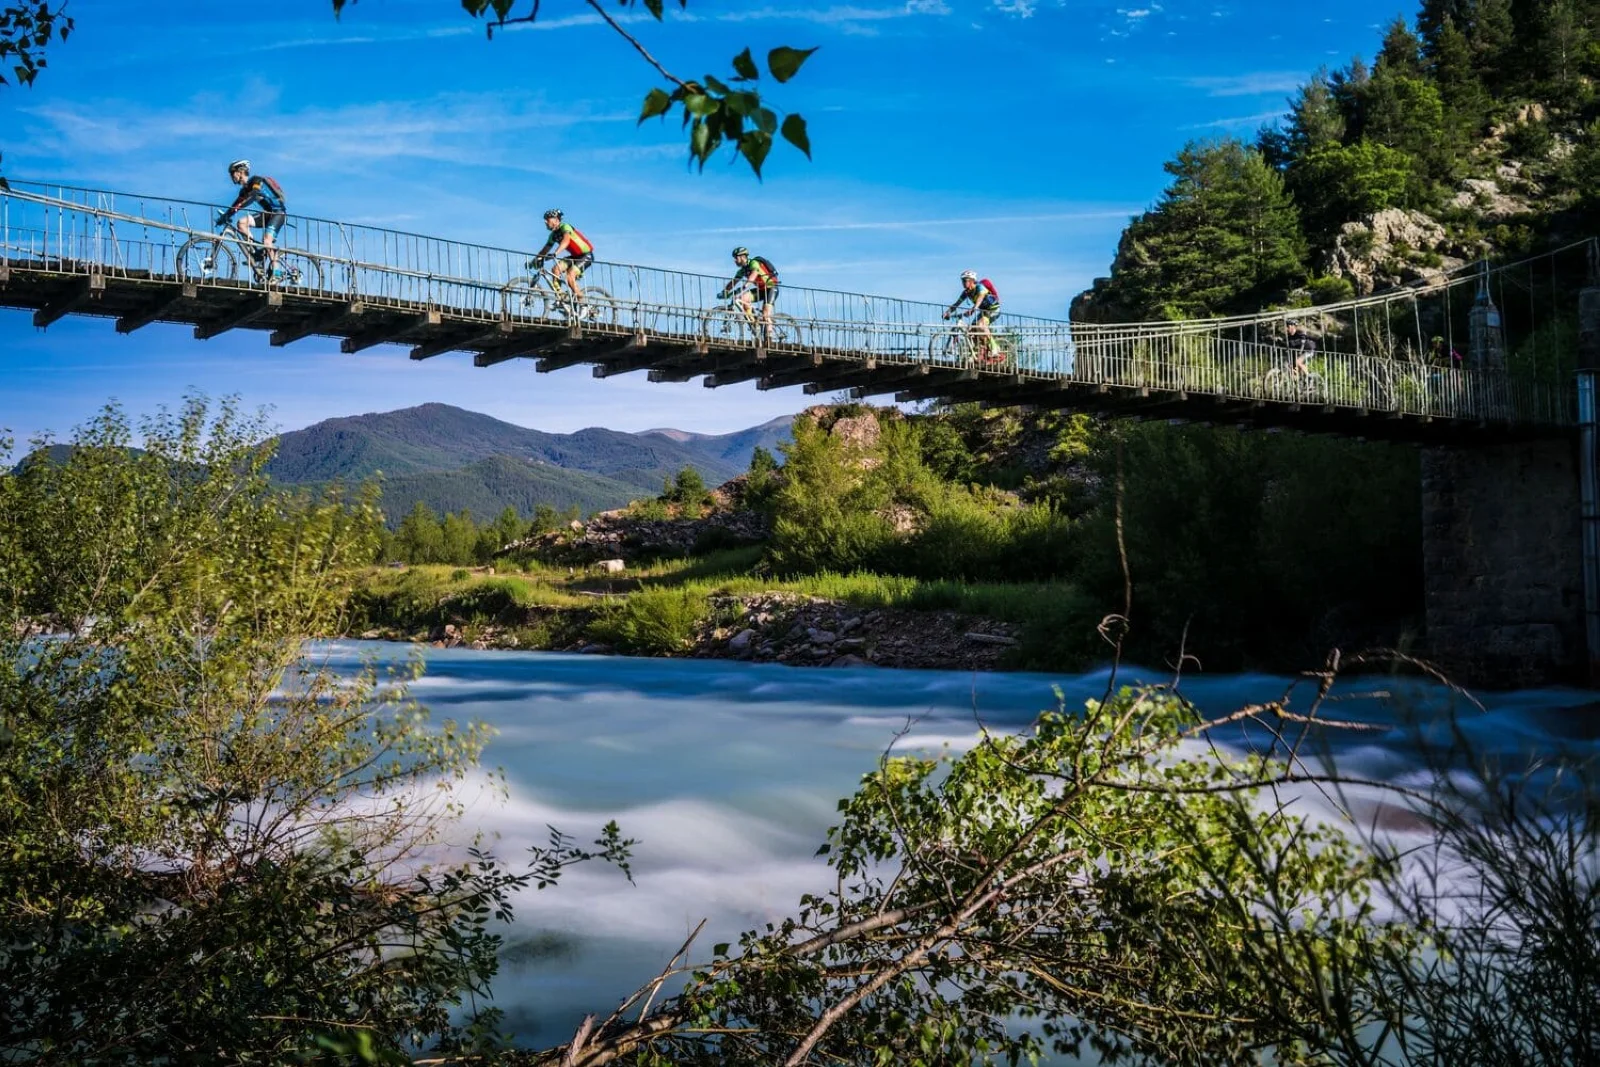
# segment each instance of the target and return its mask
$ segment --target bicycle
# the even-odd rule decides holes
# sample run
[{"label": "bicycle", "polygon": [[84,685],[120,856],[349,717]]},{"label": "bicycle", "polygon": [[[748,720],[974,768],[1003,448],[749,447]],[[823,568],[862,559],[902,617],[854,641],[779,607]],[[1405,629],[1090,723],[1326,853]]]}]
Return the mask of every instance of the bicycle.
[{"label": "bicycle", "polygon": [[1322,401],[1328,394],[1325,379],[1318,373],[1309,369],[1303,370],[1281,366],[1273,366],[1260,380],[1261,391],[1267,398],[1298,403]]},{"label": "bicycle", "polygon": [[980,345],[972,324],[961,321],[963,316],[957,315],[956,320],[949,329],[935,334],[929,341],[928,351],[932,362],[968,367],[998,368],[1015,362],[1014,352],[1009,351],[1004,340],[991,332],[988,346]]},{"label": "bicycle", "polygon": [[233,219],[221,225],[216,234],[192,236],[177,250],[175,268],[180,281],[216,281],[245,283],[247,280],[241,271],[241,261],[249,265],[251,278],[256,284],[321,290],[324,286],[322,263],[315,257],[302,252],[277,248],[278,277],[270,276],[270,251],[267,246],[244,233]]},{"label": "bicycle", "polygon": [[702,317],[702,335],[709,341],[740,345],[750,340],[758,343],[764,338],[768,347],[800,345],[801,332],[799,322],[791,315],[774,311],[770,329],[753,302],[747,304],[738,297],[752,286],[745,285],[729,294],[727,302],[707,310]]},{"label": "bicycle", "polygon": [[583,299],[580,304],[563,279],[557,278],[550,266],[548,256],[529,261],[529,266],[537,266],[537,272],[530,276],[513,278],[501,288],[502,315],[509,317],[517,316],[609,325],[616,323],[618,316],[617,306],[610,293],[599,286],[585,286]]}]

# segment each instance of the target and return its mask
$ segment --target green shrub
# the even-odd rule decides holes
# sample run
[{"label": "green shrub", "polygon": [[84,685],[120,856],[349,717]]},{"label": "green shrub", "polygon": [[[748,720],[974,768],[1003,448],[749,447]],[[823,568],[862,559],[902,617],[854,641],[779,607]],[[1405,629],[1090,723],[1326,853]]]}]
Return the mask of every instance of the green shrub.
[{"label": "green shrub", "polygon": [[653,589],[635,593],[619,603],[607,607],[589,626],[588,633],[593,640],[610,645],[619,650],[648,655],[668,655],[686,650],[700,623],[709,616],[709,604],[704,593],[689,589]]},{"label": "green shrub", "polygon": [[1346,278],[1334,275],[1324,275],[1311,278],[1307,286],[1312,303],[1319,306],[1341,302],[1353,298],[1354,294],[1353,284]]}]

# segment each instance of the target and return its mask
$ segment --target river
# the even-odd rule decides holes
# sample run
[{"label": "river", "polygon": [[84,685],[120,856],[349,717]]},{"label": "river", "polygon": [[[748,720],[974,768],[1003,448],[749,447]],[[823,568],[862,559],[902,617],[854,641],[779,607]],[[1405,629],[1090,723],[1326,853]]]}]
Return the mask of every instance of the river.
[{"label": "river", "polygon": [[[1060,693],[1069,709],[1104,694],[1107,672],[1067,675],[804,668],[734,662],[426,649],[427,670],[412,691],[438,718],[483,720],[497,729],[483,762],[506,772],[509,799],[473,803],[465,824],[499,837],[492,850],[508,860],[547,837],[547,823],[588,842],[609,818],[639,842],[632,886],[616,871],[594,864],[572,870],[559,887],[523,896],[494,991],[519,1042],[545,1044],[568,1038],[585,1012],[607,1012],[624,995],[652,977],[696,923],[709,918],[701,948],[788,913],[802,893],[826,887],[829,870],[814,854],[834,816],[837,799],[848,794],[899,732],[898,749],[962,749],[974,741],[978,717],[993,730],[1021,730]],[[1600,750],[1600,707],[1593,692],[1547,689],[1484,695],[1482,712],[1436,686],[1403,684],[1392,701],[1355,697],[1337,705],[1336,716],[1389,725],[1389,730],[1340,737],[1335,753],[1342,769],[1393,782],[1421,780],[1415,733],[1399,723],[1415,713],[1425,721],[1423,736],[1442,736],[1446,714],[1454,705],[1466,733],[1486,752],[1517,759],[1558,749],[1585,752]],[[1185,678],[1183,691],[1209,716],[1282,694],[1289,680],[1267,674]],[[366,655],[394,662],[411,652],[407,646],[335,641],[320,650],[337,670],[354,671]],[[1159,674],[1130,667],[1123,682],[1168,680]],[[1351,684],[1351,692],[1369,692],[1373,682]]]}]

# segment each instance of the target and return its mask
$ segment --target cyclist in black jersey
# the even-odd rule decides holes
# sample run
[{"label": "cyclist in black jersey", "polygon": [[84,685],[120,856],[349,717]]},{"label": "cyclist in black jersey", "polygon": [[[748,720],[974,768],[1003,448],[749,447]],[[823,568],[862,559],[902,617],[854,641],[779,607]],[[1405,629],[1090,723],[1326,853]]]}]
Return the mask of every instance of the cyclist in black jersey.
[{"label": "cyclist in black jersey", "polygon": [[1309,370],[1308,360],[1318,350],[1315,340],[1296,323],[1291,321],[1286,326],[1285,331],[1286,335],[1285,346],[1289,349],[1293,359],[1294,371],[1298,374],[1305,375]]},{"label": "cyclist in black jersey", "polygon": [[[251,231],[259,223],[261,229],[260,242],[264,246],[267,263],[260,265],[270,269],[271,277],[281,277],[275,243],[276,234],[283,228],[286,218],[286,201],[281,188],[275,180],[264,175],[251,176],[249,159],[238,159],[228,165],[229,179],[242,188],[231,206],[218,213],[216,225],[225,226],[234,215],[238,214],[237,226],[247,241],[252,239]],[[244,209],[251,206],[257,207],[259,211],[253,213]]]}]

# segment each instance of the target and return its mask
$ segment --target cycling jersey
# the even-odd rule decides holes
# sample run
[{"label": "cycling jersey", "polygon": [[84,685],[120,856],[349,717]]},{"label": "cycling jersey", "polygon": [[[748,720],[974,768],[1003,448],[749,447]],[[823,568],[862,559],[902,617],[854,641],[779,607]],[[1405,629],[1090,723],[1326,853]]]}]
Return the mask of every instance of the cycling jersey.
[{"label": "cycling jersey", "polygon": [[578,258],[593,254],[593,244],[573,226],[563,221],[551,233],[541,252],[541,256],[565,241],[569,244],[567,250],[571,257]]},{"label": "cycling jersey", "polygon": [[755,256],[749,258],[745,266],[739,269],[728,288],[746,281],[762,292],[777,287],[779,283],[778,273],[774,265],[763,257]]},{"label": "cycling jersey", "polygon": [[1000,306],[997,290],[991,281],[985,278],[977,282],[971,290],[964,288],[947,310],[953,311],[964,301],[970,300],[980,311],[990,312],[998,310]]},{"label": "cycling jersey", "polygon": [[226,214],[230,216],[253,203],[259,206],[263,212],[271,214],[281,214],[286,212],[286,202],[282,189],[274,179],[263,175],[253,175],[244,182],[235,201],[227,210]]}]

